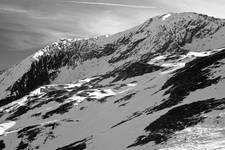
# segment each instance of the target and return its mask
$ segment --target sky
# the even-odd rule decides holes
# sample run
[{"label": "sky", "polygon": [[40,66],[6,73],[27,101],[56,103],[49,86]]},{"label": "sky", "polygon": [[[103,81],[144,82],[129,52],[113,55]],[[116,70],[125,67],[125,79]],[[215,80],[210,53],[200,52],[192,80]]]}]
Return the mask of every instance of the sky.
[{"label": "sky", "polygon": [[153,16],[160,15],[170,12],[194,12],[201,13],[220,18],[225,18],[224,8],[225,4],[225,0],[156,0],[0,0],[0,70],[11,66],[14,64],[18,63],[23,59],[38,50],[42,48],[47,44],[62,38],[75,38],[90,37],[105,34],[113,34],[130,28],[142,23]]}]

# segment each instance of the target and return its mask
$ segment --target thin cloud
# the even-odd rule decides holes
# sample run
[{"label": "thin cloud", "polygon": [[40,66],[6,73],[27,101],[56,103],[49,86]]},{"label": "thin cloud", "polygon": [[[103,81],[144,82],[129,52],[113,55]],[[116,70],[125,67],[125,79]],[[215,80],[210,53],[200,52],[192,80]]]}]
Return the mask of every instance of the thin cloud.
[{"label": "thin cloud", "polygon": [[72,3],[81,4],[94,5],[98,5],[109,6],[120,7],[135,8],[151,9],[157,8],[154,6],[150,6],[136,5],[121,4],[115,3],[105,3],[93,2],[89,2],[83,1],[85,2],[81,1],[83,2],[79,1],[64,1],[64,3]]},{"label": "thin cloud", "polygon": [[0,11],[10,12],[19,13],[27,13],[28,11],[20,8],[16,8],[5,6],[0,6]]}]

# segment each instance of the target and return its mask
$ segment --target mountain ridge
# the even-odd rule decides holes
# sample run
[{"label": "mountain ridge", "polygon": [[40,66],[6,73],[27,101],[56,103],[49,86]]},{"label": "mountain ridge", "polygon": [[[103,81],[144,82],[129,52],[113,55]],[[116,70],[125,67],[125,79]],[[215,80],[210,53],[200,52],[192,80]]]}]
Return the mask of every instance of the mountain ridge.
[{"label": "mountain ridge", "polygon": [[[57,62],[61,62],[66,60],[60,60],[61,57],[70,57],[70,53],[74,53],[74,50],[78,50],[81,48],[83,53],[89,49],[93,49],[87,57],[81,54],[74,54],[77,55],[82,55],[80,56],[72,56],[75,57],[79,57],[85,60],[89,57],[99,57],[113,53],[117,50],[116,55],[111,58],[108,62],[111,63],[116,63],[122,59],[127,58],[133,53],[136,55],[138,50],[138,53],[145,53],[140,55],[142,58],[136,58],[139,59],[145,59],[149,60],[154,52],[161,53],[165,52],[161,51],[166,49],[172,53],[171,49],[176,52],[180,50],[184,43],[189,43],[193,35],[189,35],[189,31],[194,34],[195,34],[196,30],[203,28],[208,23],[210,28],[212,28],[208,34],[212,34],[217,31],[220,27],[225,25],[224,21],[220,21],[212,17],[208,17],[205,15],[201,15],[194,13],[183,13],[179,14],[173,14],[166,19],[162,20],[164,15],[155,17],[150,19],[141,25],[120,33],[122,36],[117,37],[117,34],[111,36],[114,42],[103,41],[103,46],[101,39],[96,38],[73,40],[66,40],[66,39],[53,43],[40,51],[46,51],[42,54],[47,53],[46,49],[54,55],[51,56],[55,58],[54,53],[58,54],[59,56],[57,56],[59,59]],[[187,25],[192,25],[190,29],[183,25],[182,28],[184,28],[188,31],[182,31],[178,33],[173,37],[176,31],[170,30],[169,32],[167,26],[171,27],[170,26],[169,22],[172,22],[172,29],[174,29],[173,26],[179,26],[184,19],[181,17],[188,17]],[[127,48],[118,49],[121,44],[119,43],[126,44],[130,39],[130,35],[132,39],[131,42]],[[149,40],[145,40],[146,36],[148,38],[150,33],[148,33],[149,31],[154,35],[149,38],[154,38]],[[145,51],[139,49],[135,50],[136,46],[140,43],[143,43],[143,45],[139,47]],[[71,51],[68,50],[71,43],[73,43],[72,49],[75,49]],[[151,42],[153,46],[145,48],[145,45],[152,45],[148,42]],[[147,49],[152,49],[153,53],[146,52]],[[205,36],[200,33],[197,34],[201,40],[201,36]],[[104,51],[104,47],[106,51],[110,51],[106,53],[104,52],[98,52],[101,50]],[[16,89],[11,87],[13,92],[11,94],[15,93]],[[52,68],[53,70],[57,68],[56,60],[55,62],[56,66]],[[65,64],[68,63],[70,58],[66,58],[68,62],[64,62]],[[61,54],[60,51],[63,51],[67,54]],[[64,66],[64,64],[58,64],[58,66]],[[114,41],[115,37],[116,36],[118,40]],[[173,38],[175,42],[173,43],[171,39]],[[206,28],[207,30],[203,32],[208,32],[208,28]],[[164,39],[165,38],[170,39],[169,41]],[[175,28],[177,31],[180,28]],[[205,21],[205,18],[209,19]],[[110,44],[104,44],[108,42]],[[38,60],[37,63],[41,63]],[[26,64],[30,64],[27,61]],[[206,22],[209,20],[211,22]],[[201,24],[198,22],[202,22]],[[126,34],[128,31],[128,35]],[[146,41],[145,43],[142,41]],[[145,44],[147,42],[149,44]],[[49,81],[45,81],[46,83]],[[178,23],[178,25],[175,24]],[[153,33],[156,32],[156,34]],[[104,53],[106,54],[100,54]]]},{"label": "mountain ridge", "polygon": [[[0,75],[0,108],[1,135],[8,134],[1,142],[9,149],[76,149],[104,149],[108,148],[117,149],[158,149],[166,147],[180,147],[179,142],[175,145],[169,140],[178,137],[182,131],[188,128],[195,129],[195,125],[204,124],[204,120],[209,120],[201,114],[208,115],[212,112],[219,111],[212,115],[214,119],[220,116],[224,107],[224,95],[222,91],[223,87],[225,56],[225,20],[218,19],[195,13],[169,13],[151,18],[142,24],[131,29],[112,35],[86,39],[63,39],[53,42]],[[9,145],[10,141],[16,139],[15,144]],[[70,127],[76,134],[71,133]]]}]

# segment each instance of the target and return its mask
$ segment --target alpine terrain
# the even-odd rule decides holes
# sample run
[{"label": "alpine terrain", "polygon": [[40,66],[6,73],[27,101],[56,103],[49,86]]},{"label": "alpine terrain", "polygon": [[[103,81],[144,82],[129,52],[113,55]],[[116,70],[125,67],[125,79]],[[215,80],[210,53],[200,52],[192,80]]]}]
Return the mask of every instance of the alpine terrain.
[{"label": "alpine terrain", "polygon": [[127,150],[204,150],[225,149],[225,24],[225,20],[194,13],[171,13],[151,18],[142,24],[126,31],[115,34],[83,39],[61,39],[48,45],[23,61],[6,70],[0,72],[0,149],[10,150]]}]

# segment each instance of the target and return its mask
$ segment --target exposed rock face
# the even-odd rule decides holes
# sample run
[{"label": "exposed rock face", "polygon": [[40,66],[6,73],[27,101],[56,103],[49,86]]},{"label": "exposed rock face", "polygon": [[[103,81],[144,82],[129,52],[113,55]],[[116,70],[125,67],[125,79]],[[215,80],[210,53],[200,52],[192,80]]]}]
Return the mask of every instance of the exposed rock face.
[{"label": "exposed rock face", "polygon": [[[173,149],[190,146],[176,141],[176,136],[189,137],[185,129],[193,129],[200,124],[210,129],[217,126],[223,130],[220,121],[223,117],[218,118],[224,110],[224,99],[225,95],[223,91],[224,86],[225,40],[225,20],[218,19],[195,13],[183,13],[175,14],[171,13],[149,19],[144,23],[129,30],[113,35],[87,39],[62,39],[47,46],[13,67],[0,73],[0,122],[0,128],[1,136],[0,147],[7,149],[57,149],[61,150],[74,149],[88,149],[92,150],[111,149]],[[218,119],[218,122],[207,121],[209,117]],[[223,138],[222,132],[219,138]],[[211,140],[212,144],[216,141]]]}]

